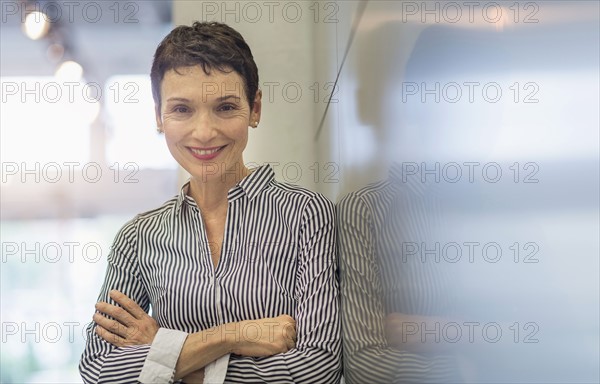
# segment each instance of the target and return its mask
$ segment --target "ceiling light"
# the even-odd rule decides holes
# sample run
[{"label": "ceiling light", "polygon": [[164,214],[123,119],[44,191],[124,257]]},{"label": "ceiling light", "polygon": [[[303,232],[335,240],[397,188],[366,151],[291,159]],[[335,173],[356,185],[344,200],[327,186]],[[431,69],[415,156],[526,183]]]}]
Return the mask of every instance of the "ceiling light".
[{"label": "ceiling light", "polygon": [[33,40],[37,40],[45,36],[48,32],[50,28],[50,23],[46,14],[42,12],[38,11],[32,11],[26,15],[24,22],[22,25],[23,32],[30,38]]},{"label": "ceiling light", "polygon": [[55,73],[55,77],[56,77],[64,81],[69,81],[76,82],[81,80],[83,76],[83,70],[82,66],[78,63],[74,61],[64,61],[58,68]]}]

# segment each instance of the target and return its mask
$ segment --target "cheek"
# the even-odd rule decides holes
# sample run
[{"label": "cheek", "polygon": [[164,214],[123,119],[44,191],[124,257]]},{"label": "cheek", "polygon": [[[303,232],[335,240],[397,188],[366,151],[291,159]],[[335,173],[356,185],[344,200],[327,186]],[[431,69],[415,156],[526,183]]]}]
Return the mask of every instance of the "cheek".
[{"label": "cheek", "polygon": [[240,132],[236,141],[240,144],[238,145],[245,147],[247,143],[248,139],[248,132],[247,127],[244,131]]},{"label": "cheek", "polygon": [[176,139],[173,134],[172,134],[168,131],[164,131],[164,138],[167,145],[172,145],[175,141],[176,143]]},{"label": "cheek", "polygon": [[176,141],[182,139],[185,134],[185,129],[186,127],[182,125],[178,122],[170,121],[166,121],[163,125],[163,130],[166,141]]},{"label": "cheek", "polygon": [[175,149],[177,145],[181,140],[182,139],[181,135],[177,133],[177,131],[170,130],[166,129],[164,132],[164,138],[167,145],[170,150],[171,150]]},{"label": "cheek", "polygon": [[248,139],[248,133],[249,129],[245,121],[243,124],[238,122],[234,125],[230,126],[226,134],[228,136],[232,139],[236,141],[236,143],[245,145]]}]

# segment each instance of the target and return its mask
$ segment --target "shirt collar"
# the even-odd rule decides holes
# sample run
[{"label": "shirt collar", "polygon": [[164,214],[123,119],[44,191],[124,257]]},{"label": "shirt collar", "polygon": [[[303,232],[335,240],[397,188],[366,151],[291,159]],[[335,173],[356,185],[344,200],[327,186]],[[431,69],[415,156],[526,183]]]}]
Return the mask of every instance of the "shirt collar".
[{"label": "shirt collar", "polygon": [[[274,180],[274,172],[270,164],[266,164],[250,170],[252,172],[237,183],[237,184],[228,191],[228,201],[231,202],[245,195],[249,201],[253,200],[259,193],[270,185]],[[192,197],[188,195],[190,180],[189,180],[181,187],[175,206],[175,213],[179,213],[181,206],[185,203],[190,204],[195,206],[196,204]]]},{"label": "shirt collar", "polygon": [[238,198],[244,194],[246,195],[249,201],[253,200],[257,195],[271,184],[274,180],[274,172],[270,164],[266,164],[252,170],[250,174],[244,178],[234,187],[228,192],[228,200],[232,201]]}]

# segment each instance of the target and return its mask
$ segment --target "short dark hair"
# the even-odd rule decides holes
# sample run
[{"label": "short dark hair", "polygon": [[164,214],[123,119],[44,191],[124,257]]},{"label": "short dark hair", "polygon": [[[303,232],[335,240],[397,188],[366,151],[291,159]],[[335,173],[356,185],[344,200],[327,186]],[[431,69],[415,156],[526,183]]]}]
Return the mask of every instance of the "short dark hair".
[{"label": "short dark hair", "polygon": [[152,90],[154,101],[157,107],[161,107],[160,86],[166,72],[172,69],[200,65],[207,76],[212,68],[224,72],[236,71],[244,81],[244,89],[251,109],[253,108],[259,80],[257,67],[250,49],[240,33],[224,23],[214,22],[200,22],[196,21],[190,26],[179,26],[173,29],[162,41],[156,49],[150,73]]}]

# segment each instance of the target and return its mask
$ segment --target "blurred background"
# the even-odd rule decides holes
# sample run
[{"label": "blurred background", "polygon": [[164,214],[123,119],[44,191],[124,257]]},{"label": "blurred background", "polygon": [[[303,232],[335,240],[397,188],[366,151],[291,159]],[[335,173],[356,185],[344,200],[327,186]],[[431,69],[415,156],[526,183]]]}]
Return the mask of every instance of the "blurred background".
[{"label": "blurred background", "polygon": [[504,343],[489,343],[484,355],[474,356],[477,382],[599,382],[599,372],[599,34],[600,13],[597,1],[478,2],[340,1],[1,1],[0,5],[1,159],[1,315],[2,331],[0,379],[3,383],[79,383],[77,364],[85,342],[83,334],[102,282],[108,250],[119,227],[136,214],[156,207],[177,193],[186,176],[176,166],[155,126],[149,72],[155,47],[174,26],[200,20],[225,22],[240,31],[252,49],[259,71],[264,102],[260,128],[251,132],[245,159],[250,164],[271,163],[279,180],[306,186],[334,200],[387,176],[390,164],[399,164],[405,176],[439,184],[447,194],[452,224],[447,242],[497,244],[501,257],[475,253],[473,261],[463,262],[455,278],[460,280],[463,312],[503,325]]}]

